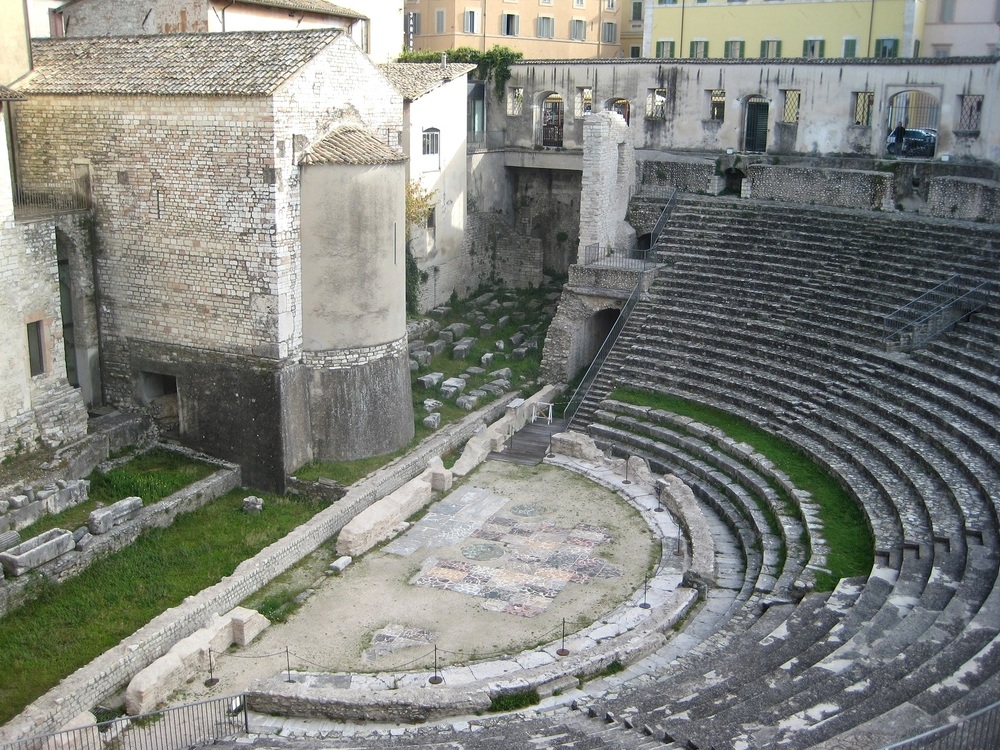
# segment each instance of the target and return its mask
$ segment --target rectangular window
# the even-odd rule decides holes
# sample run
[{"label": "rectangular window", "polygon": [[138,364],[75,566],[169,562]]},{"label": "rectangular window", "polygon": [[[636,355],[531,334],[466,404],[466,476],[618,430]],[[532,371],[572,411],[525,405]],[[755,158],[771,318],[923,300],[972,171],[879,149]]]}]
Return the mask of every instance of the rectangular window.
[{"label": "rectangular window", "polygon": [[658,5],[673,5],[677,4],[677,0],[658,0]]},{"label": "rectangular window", "polygon": [[725,42],[724,49],[724,57],[727,59],[743,59],[745,55],[745,42],[741,40],[729,40]]},{"label": "rectangular window", "polygon": [[45,373],[45,367],[43,329],[43,321],[36,321],[27,324],[27,333],[30,375],[35,376],[40,375]]},{"label": "rectangular window", "polygon": [[646,111],[645,118],[651,120],[662,120],[666,119],[666,112],[667,90],[664,88],[648,89],[646,101]]},{"label": "rectangular window", "polygon": [[537,38],[554,38],[555,34],[555,19],[552,17],[539,16],[537,20]]},{"label": "rectangular window", "polygon": [[800,99],[801,90],[783,90],[784,102],[782,114],[784,123],[796,123],[799,121]]},{"label": "rectangular window", "polygon": [[977,132],[980,130],[983,95],[960,95],[961,112],[958,130],[967,132],[972,131]]},{"label": "rectangular window", "polygon": [[825,53],[825,40],[821,39],[806,39],[803,43],[803,48],[802,57],[809,59],[819,59],[824,57]]},{"label": "rectangular window", "polygon": [[585,0],[574,0],[574,7],[578,8],[582,8],[585,7]]},{"label": "rectangular window", "polygon": [[874,102],[874,92],[853,92],[854,103],[853,110],[853,124],[856,126],[870,127]]},{"label": "rectangular window", "polygon": [[762,40],[760,48],[760,57],[764,59],[775,59],[781,57],[781,40]]},{"label": "rectangular window", "polygon": [[507,13],[502,13],[501,20],[500,34],[504,36],[517,36],[519,32],[519,17],[517,14]]},{"label": "rectangular window", "polygon": [[634,46],[630,46],[630,52],[629,57],[632,58],[637,59],[641,57],[641,48],[638,46],[632,45]]},{"label": "rectangular window", "polygon": [[605,9],[608,11],[614,11],[616,6],[616,0],[605,0]]},{"label": "rectangular window", "polygon": [[445,11],[442,9],[438,9],[435,14],[435,33],[439,34],[443,34],[445,31]]},{"label": "rectangular window", "polygon": [[708,58],[708,40],[694,40],[690,42],[689,54],[689,58],[702,59]]},{"label": "rectangular window", "polygon": [[880,38],[875,41],[874,57],[879,58],[894,58],[898,57],[899,47],[899,40],[894,38]]},{"label": "rectangular window", "polygon": [[575,104],[576,117],[580,117],[592,113],[593,109],[593,101],[592,88],[588,87],[578,87],[576,91]]},{"label": "rectangular window", "polygon": [[602,42],[607,43],[613,43],[617,41],[617,24],[613,22],[604,22],[602,25]]},{"label": "rectangular window", "polygon": [[940,4],[939,23],[950,23],[954,22],[955,4],[955,0],[940,0]]},{"label": "rectangular window", "polygon": [[586,40],[586,20],[574,19],[570,23],[570,38],[574,40]]},{"label": "rectangular window", "polygon": [[416,36],[420,34],[420,14],[416,12],[409,12],[407,15],[407,29],[410,35]]},{"label": "rectangular window", "polygon": [[857,55],[857,38],[845,38],[843,42],[843,58],[855,58]]},{"label": "rectangular window", "polygon": [[440,153],[440,131],[436,128],[430,128],[423,131],[422,136],[422,151],[423,155],[436,155]]},{"label": "rectangular window", "polygon": [[552,0],[539,0],[539,4],[542,5],[550,5],[552,4]]},{"label": "rectangular window", "polygon": [[656,42],[655,49],[655,57],[660,58],[671,58],[675,57],[675,42],[672,40],[661,40]]},{"label": "rectangular window", "polygon": [[464,25],[463,27],[464,33],[477,33],[477,15],[475,10],[466,10],[464,13]]},{"label": "rectangular window", "polygon": [[631,20],[634,22],[641,21],[643,17],[642,11],[643,9],[643,4],[642,0],[634,0],[632,4],[632,9]]},{"label": "rectangular window", "polygon": [[725,111],[726,91],[723,89],[710,90],[710,115],[709,119],[713,121],[723,121],[725,116]]},{"label": "rectangular window", "polygon": [[950,57],[951,51],[951,45],[940,45],[936,44],[932,46],[933,57],[938,58],[945,58]]},{"label": "rectangular window", "polygon": [[512,87],[508,89],[507,97],[507,115],[514,116],[518,116],[523,114],[523,103],[524,91],[523,87]]}]

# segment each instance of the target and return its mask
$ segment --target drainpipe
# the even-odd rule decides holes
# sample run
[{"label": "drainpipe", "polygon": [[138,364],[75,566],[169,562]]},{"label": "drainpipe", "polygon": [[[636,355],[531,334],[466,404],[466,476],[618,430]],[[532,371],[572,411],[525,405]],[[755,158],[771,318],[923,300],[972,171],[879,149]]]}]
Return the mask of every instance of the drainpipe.
[{"label": "drainpipe", "polygon": [[226,25],[225,18],[226,10],[236,4],[236,0],[230,0],[229,4],[224,7],[221,12],[221,16],[222,30],[223,34],[226,30]]},{"label": "drainpipe", "polygon": [[485,54],[487,50],[487,30],[486,32],[487,24],[488,0],[482,0],[482,5],[483,9],[482,16],[482,50]]},{"label": "drainpipe", "polygon": [[875,0],[871,0],[870,5],[870,15],[868,35],[867,46],[867,57],[872,57],[872,39],[874,18]]},{"label": "drainpipe", "polygon": [[683,58],[684,40],[684,28],[686,4],[685,0],[681,0],[681,17],[679,39],[679,44],[680,48],[677,55],[678,59]]}]

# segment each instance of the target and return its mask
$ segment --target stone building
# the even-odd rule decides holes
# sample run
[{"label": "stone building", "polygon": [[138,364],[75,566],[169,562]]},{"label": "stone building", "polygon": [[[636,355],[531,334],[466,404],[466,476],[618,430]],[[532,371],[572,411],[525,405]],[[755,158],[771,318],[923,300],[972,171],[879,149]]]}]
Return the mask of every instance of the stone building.
[{"label": "stone building", "polygon": [[410,247],[421,271],[427,274],[428,281],[421,286],[420,310],[425,311],[445,302],[454,290],[463,286],[461,282],[467,271],[463,251],[466,222],[466,188],[467,184],[466,141],[467,75],[477,66],[470,64],[389,63],[379,68],[404,98],[403,152],[408,156],[407,178],[432,195],[434,205],[425,225],[410,226]]},{"label": "stone building", "polygon": [[[281,489],[286,474],[311,459],[343,460],[393,451],[413,435],[404,321],[403,166],[397,150],[402,121],[402,99],[351,39],[338,30],[296,32],[195,34],[34,41],[34,71],[16,85],[25,100],[14,109],[19,181],[26,187],[86,170],[92,191],[94,229],[90,238],[66,233],[69,258],[92,257],[92,271],[82,262],[71,268],[74,284],[93,277],[101,350],[100,382],[93,389],[113,405],[148,407],[188,445],[240,463],[249,484]],[[364,197],[343,176],[347,172],[366,186]]]},{"label": "stone building", "polygon": [[370,51],[371,21],[364,13],[320,0],[174,0],[154,2],[130,0],[70,0],[49,11],[49,35],[56,37],[71,36],[158,34],[202,32],[263,31],[292,31],[325,28],[339,29],[351,37],[366,53]]}]

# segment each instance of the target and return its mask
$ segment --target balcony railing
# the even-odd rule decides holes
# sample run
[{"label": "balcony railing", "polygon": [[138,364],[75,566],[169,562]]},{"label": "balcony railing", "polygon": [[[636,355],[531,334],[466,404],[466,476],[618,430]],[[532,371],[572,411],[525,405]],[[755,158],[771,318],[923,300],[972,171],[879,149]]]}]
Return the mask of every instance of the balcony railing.
[{"label": "balcony railing", "polygon": [[61,184],[37,184],[29,186],[14,186],[13,198],[15,219],[24,220],[43,218],[59,214],[87,210],[91,208],[89,196],[85,191],[74,189],[73,185]]}]

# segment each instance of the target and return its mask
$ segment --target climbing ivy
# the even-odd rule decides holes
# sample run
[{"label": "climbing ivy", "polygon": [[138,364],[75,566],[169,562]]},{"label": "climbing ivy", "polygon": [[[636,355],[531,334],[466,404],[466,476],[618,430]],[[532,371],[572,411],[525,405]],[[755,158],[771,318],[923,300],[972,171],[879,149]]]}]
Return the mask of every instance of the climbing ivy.
[{"label": "climbing ivy", "polygon": [[407,314],[414,315],[418,314],[419,285],[429,279],[427,272],[421,272],[410,248],[411,230],[412,226],[426,227],[429,216],[435,205],[434,200],[436,193],[421,186],[419,182],[414,180],[407,180],[405,194],[406,246],[405,278],[406,294],[405,303]]},{"label": "climbing ivy", "polygon": [[[469,63],[478,65],[475,75],[480,79],[493,82],[494,90],[499,101],[504,99],[506,85],[511,76],[510,65],[524,57],[522,53],[500,45],[495,45],[486,52],[467,47],[462,47],[445,51],[448,61],[454,63]],[[442,51],[420,51],[418,52],[403,52],[398,59],[399,62],[439,62]]]}]

